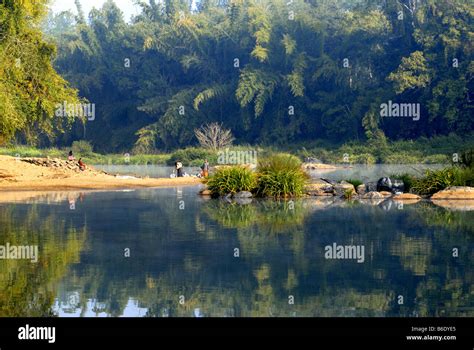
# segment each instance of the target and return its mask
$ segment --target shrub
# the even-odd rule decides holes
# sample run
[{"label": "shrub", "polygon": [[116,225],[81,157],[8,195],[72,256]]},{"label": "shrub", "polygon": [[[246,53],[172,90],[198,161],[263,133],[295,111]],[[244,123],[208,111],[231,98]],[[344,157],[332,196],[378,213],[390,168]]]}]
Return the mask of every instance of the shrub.
[{"label": "shrub", "polygon": [[456,172],[455,173],[455,180],[454,185],[457,186],[474,186],[474,167],[470,167],[468,168],[458,168]]},{"label": "shrub", "polygon": [[420,158],[419,156],[412,153],[404,152],[400,152],[402,153],[394,153],[387,155],[381,159],[382,163],[389,164],[415,164],[420,162]]},{"label": "shrub", "polygon": [[376,159],[372,154],[368,153],[361,153],[363,154],[358,154],[353,157],[353,162],[356,164],[362,164],[371,165],[376,163]]},{"label": "shrub", "polygon": [[260,196],[284,197],[291,196],[299,196],[303,194],[303,190],[307,180],[307,175],[301,168],[301,162],[297,157],[287,154],[276,154],[259,161],[258,168],[257,194]]},{"label": "shrub", "polygon": [[461,185],[462,180],[459,173],[460,169],[455,167],[452,167],[434,171],[433,170],[429,170],[426,172],[424,177],[414,180],[411,189],[413,192],[424,195],[430,195],[442,190],[450,186]]},{"label": "shrub", "polygon": [[208,188],[214,196],[220,196],[243,191],[254,191],[256,184],[256,174],[247,168],[240,166],[232,166],[230,167],[223,167],[218,169],[207,181]]},{"label": "shrub", "polygon": [[89,156],[93,154],[93,147],[88,141],[82,140],[79,141],[74,141],[71,148],[75,155],[79,156],[77,157],[82,157]]},{"label": "shrub", "polygon": [[444,154],[432,154],[434,155],[430,155],[423,158],[422,162],[425,164],[444,164],[449,163],[449,157]]},{"label": "shrub", "polygon": [[201,166],[206,158],[211,164],[217,162],[217,155],[215,151],[208,150],[201,148],[191,147],[189,148],[181,149],[176,151],[170,155],[170,157],[167,161],[167,165],[173,165],[178,160],[182,162],[184,166]]}]

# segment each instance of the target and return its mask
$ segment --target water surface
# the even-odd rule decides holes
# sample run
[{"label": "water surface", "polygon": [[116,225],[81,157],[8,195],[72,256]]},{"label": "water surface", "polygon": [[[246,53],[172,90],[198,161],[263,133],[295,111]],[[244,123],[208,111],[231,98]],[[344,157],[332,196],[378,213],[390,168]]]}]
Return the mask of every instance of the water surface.
[{"label": "water surface", "polygon": [[[198,187],[185,187],[108,192],[70,192],[39,194],[21,202],[0,204],[0,244],[38,244],[40,256],[37,264],[22,260],[0,260],[0,316],[135,316],[140,317],[187,316],[474,316],[474,272],[472,268],[474,253],[474,211],[449,211],[424,202],[412,205],[365,205],[325,199],[306,199],[293,202],[257,201],[246,205],[202,198],[197,195]],[[326,259],[325,248],[334,244],[364,246],[364,262],[353,259]]]}]

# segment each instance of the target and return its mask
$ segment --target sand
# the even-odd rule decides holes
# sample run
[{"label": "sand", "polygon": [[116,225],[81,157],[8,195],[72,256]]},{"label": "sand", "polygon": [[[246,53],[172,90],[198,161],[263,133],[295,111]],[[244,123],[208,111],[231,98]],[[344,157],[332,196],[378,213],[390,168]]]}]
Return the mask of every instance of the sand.
[{"label": "sand", "polygon": [[72,190],[94,190],[117,189],[129,189],[159,187],[166,187],[200,185],[201,179],[194,177],[170,178],[121,178],[98,171],[91,167],[86,171],[76,171],[67,169],[41,166],[30,164],[10,156],[0,156],[0,198],[3,191],[49,191]]}]

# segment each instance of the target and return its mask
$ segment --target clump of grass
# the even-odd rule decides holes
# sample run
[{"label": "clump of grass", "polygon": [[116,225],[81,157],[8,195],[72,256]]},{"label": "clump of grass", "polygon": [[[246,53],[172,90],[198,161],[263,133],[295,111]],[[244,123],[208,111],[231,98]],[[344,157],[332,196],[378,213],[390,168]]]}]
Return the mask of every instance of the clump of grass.
[{"label": "clump of grass", "polygon": [[279,153],[270,156],[259,161],[258,168],[258,173],[257,192],[258,196],[267,197],[292,197],[301,196],[308,177],[308,175],[301,169],[301,161],[296,157],[289,154]]},{"label": "clump of grass", "polygon": [[451,186],[474,186],[474,167],[464,167],[455,166],[437,170],[428,170],[423,178],[414,178],[411,187],[412,192],[425,195],[430,195]]},{"label": "clump of grass", "polygon": [[344,199],[351,199],[354,195],[355,194],[353,190],[351,189],[347,189],[344,193],[343,195]]},{"label": "clump of grass", "polygon": [[238,166],[232,166],[230,167],[223,167],[218,169],[207,181],[208,188],[214,196],[221,196],[236,193],[242,191],[251,191],[255,190],[256,184],[256,174],[246,167]]},{"label": "clump of grass", "polygon": [[357,179],[347,179],[349,180],[344,180],[347,182],[353,185],[356,190],[358,186],[364,184],[361,180]]}]

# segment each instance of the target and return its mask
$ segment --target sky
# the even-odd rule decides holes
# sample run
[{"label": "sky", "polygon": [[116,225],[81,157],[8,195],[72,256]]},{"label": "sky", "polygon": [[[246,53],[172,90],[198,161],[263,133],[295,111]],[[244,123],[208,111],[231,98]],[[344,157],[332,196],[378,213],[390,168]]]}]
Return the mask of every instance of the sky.
[{"label": "sky", "polygon": [[[114,0],[115,4],[119,7],[124,14],[125,21],[130,21],[132,15],[137,15],[139,12],[139,7],[133,4],[133,0]],[[75,5],[74,0],[52,0],[49,6],[51,7],[54,13],[58,13],[63,11],[70,10],[74,13],[76,13],[76,9]],[[80,0],[84,13],[86,17],[92,8],[100,8],[106,0]]]}]

